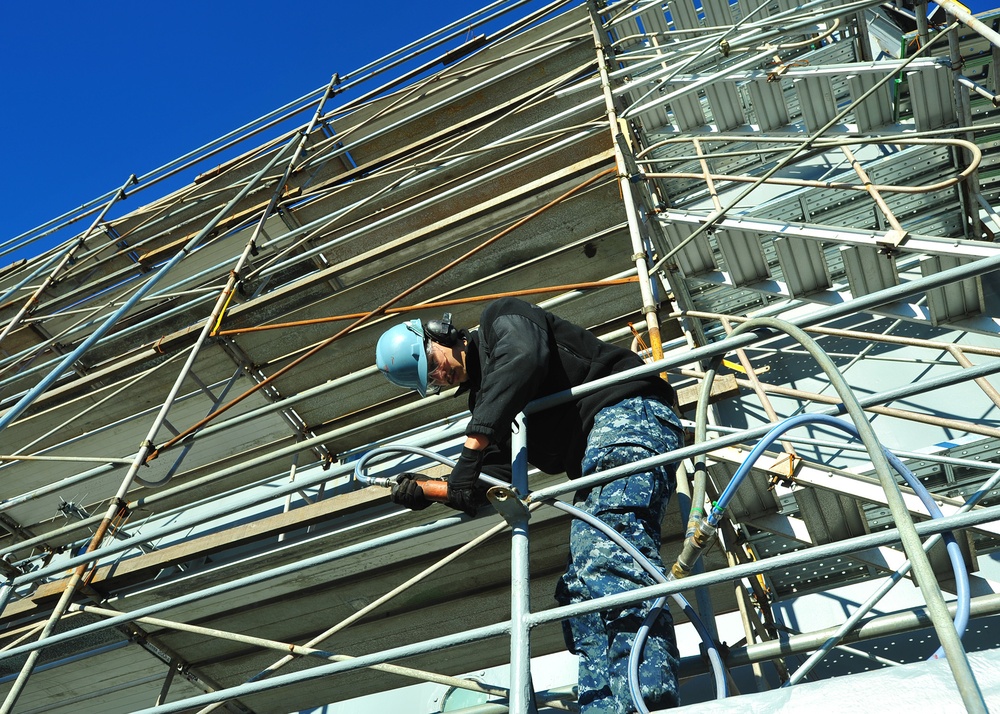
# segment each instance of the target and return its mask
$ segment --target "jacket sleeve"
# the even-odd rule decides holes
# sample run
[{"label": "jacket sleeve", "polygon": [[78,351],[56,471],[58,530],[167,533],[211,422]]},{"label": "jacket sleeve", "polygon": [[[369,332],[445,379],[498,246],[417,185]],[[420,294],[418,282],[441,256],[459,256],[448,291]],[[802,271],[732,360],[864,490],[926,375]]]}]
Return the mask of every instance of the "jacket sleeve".
[{"label": "jacket sleeve", "polygon": [[492,441],[505,440],[515,416],[531,401],[538,396],[539,386],[547,375],[550,353],[548,333],[535,321],[522,314],[503,313],[496,316],[483,330],[487,355],[482,371],[481,383],[472,418],[466,430],[466,434],[482,434]]}]

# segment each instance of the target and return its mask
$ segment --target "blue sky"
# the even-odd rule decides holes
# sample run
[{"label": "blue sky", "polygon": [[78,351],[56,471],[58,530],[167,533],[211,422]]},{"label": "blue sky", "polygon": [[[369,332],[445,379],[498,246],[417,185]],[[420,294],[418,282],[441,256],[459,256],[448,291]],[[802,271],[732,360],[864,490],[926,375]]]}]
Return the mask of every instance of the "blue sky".
[{"label": "blue sky", "polygon": [[[348,73],[489,3],[457,0],[290,3],[272,0],[174,0],[170,2],[72,2],[57,0],[50,2],[4,2],[0,31],[0,90],[4,105],[0,117],[0,147],[2,151],[0,237],[2,242],[124,184],[131,173],[141,175],[327,83],[334,72]],[[122,206],[132,210],[153,197],[142,194]]]},{"label": "blue sky", "polygon": [[[0,89],[3,99],[0,127],[2,213],[0,217],[0,243],[123,184],[131,173],[141,175],[327,83],[334,72],[346,73],[486,5],[488,0],[456,0],[287,3],[273,0],[178,0],[168,3],[107,1],[86,3],[57,0],[50,2],[5,2],[0,29]],[[975,12],[1000,5],[1000,1],[978,0],[969,7]],[[127,211],[149,200],[142,196],[121,206]]]}]

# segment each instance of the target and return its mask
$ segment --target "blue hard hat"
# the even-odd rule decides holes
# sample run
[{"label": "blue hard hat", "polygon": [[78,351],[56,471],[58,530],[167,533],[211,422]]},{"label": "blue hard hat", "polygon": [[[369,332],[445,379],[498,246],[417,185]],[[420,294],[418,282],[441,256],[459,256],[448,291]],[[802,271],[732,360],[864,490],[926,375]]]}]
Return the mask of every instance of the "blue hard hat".
[{"label": "blue hard hat", "polygon": [[425,346],[425,335],[422,323],[419,319],[413,319],[395,326],[384,332],[377,342],[376,351],[376,365],[392,383],[402,387],[416,390],[422,397],[428,394],[428,364]]}]

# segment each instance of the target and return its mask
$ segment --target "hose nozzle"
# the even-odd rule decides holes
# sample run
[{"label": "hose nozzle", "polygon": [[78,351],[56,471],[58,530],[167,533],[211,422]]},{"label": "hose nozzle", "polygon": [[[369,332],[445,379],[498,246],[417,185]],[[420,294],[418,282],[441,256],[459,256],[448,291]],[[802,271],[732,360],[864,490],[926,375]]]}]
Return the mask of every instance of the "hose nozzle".
[{"label": "hose nozzle", "polygon": [[[448,481],[440,479],[417,479],[416,482],[420,487],[424,495],[428,500],[442,503],[448,501]],[[369,485],[391,488],[396,485],[396,477],[371,477],[367,480]]]}]

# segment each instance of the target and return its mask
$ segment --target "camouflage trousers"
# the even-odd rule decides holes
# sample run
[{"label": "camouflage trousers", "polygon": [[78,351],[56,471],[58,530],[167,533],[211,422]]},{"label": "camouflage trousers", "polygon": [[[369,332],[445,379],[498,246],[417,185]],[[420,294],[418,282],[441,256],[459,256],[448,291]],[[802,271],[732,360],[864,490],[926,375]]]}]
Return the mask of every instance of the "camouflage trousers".
[{"label": "camouflage trousers", "polygon": [[[563,624],[569,650],[579,656],[578,698],[581,714],[628,714],[635,711],[628,686],[628,661],[632,645],[652,602],[643,603],[568,619]],[[670,409],[657,401],[633,397],[600,411],[590,432],[583,462],[583,476],[677,449],[680,442],[680,425]],[[675,468],[670,464],[627,476],[577,495],[577,506],[613,527],[662,571],[663,566],[659,553],[661,538],[660,524],[675,483]],[[556,587],[556,599],[563,605],[626,591],[655,582],[629,555],[586,522],[576,519],[571,526],[570,565]],[[639,671],[640,688],[647,706],[652,710],[678,706],[677,678],[678,657],[671,616],[666,607],[649,630]]]}]

